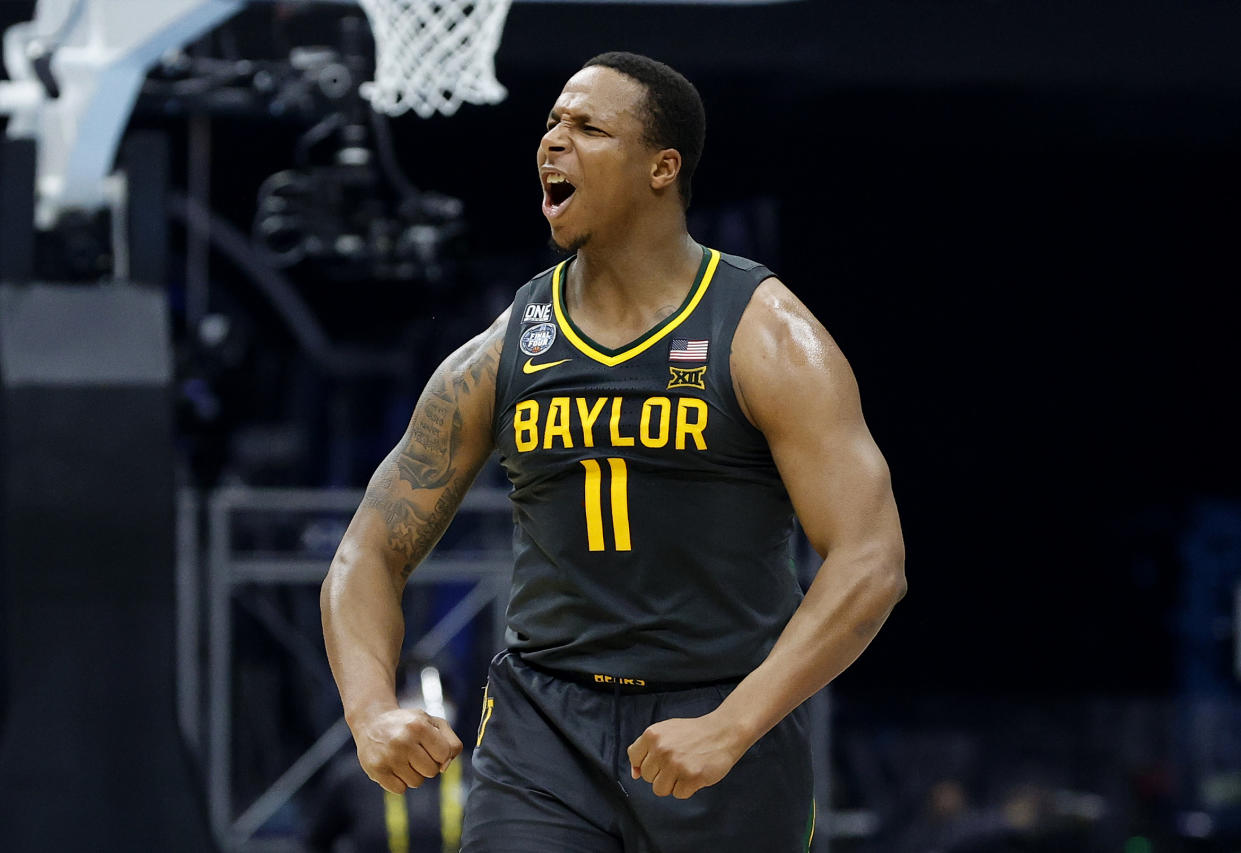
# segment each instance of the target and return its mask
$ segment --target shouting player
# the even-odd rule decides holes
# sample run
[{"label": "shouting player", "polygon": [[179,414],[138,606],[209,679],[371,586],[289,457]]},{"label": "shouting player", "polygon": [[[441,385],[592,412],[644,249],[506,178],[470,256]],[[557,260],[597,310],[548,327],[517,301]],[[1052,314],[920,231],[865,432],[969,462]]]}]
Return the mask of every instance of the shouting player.
[{"label": "shouting player", "polygon": [[[325,642],[363,769],[380,785],[398,794],[441,772],[463,747],[445,721],[397,707],[393,681],[404,630],[400,606],[402,585],[443,533],[478,471],[494,449],[511,482],[516,523],[515,562],[504,651],[490,670],[466,810],[463,849],[475,853],[796,851],[807,849],[814,822],[810,757],[803,703],[857,659],[905,591],[903,544],[888,469],[864,422],[852,370],[825,329],[768,268],[697,244],[687,232],[685,213],[705,134],[704,109],[695,87],[668,66],[634,54],[608,53],[592,59],[568,81],[551,110],[536,158],[553,243],[573,256],[526,283],[504,315],[441,364],[421,395],[403,439],[376,470],[322,588]],[[789,557],[794,512],[824,563],[803,599]]]}]

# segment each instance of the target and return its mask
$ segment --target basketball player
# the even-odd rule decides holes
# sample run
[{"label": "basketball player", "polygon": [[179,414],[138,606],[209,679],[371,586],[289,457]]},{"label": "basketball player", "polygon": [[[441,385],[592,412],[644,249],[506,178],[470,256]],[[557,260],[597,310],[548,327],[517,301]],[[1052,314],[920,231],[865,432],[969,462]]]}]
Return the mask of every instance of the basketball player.
[{"label": "basketball player", "polygon": [[[685,214],[706,123],[697,91],[678,72],[644,57],[613,52],[594,58],[569,80],[551,110],[536,158],[552,241],[573,256],[523,285],[509,310],[439,366],[418,402],[405,436],[375,472],[322,588],[326,645],[363,769],[382,787],[399,793],[441,772],[463,747],[445,721],[397,708],[392,681],[403,636],[400,589],[443,532],[479,469],[494,449],[514,487],[515,565],[504,651],[492,664],[475,751],[462,848],[473,853],[806,851],[813,828],[810,758],[802,703],[846,668],[867,646],[905,590],[902,539],[886,463],[866,429],[851,368],[823,327],[767,268],[696,244],[687,232]],[[789,547],[794,512],[824,561],[804,600],[794,579]],[[756,153],[754,168],[781,169],[776,147]]]}]

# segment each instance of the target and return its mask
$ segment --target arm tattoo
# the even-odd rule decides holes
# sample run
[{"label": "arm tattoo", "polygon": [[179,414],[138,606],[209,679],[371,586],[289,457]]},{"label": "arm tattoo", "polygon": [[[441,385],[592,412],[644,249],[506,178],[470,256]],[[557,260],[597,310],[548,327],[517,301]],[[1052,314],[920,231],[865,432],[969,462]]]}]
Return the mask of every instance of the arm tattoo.
[{"label": "arm tattoo", "polygon": [[379,467],[367,491],[363,505],[381,512],[388,534],[388,546],[403,559],[399,582],[404,583],[416,565],[427,555],[446,529],[472,480],[473,470],[463,470],[457,457],[464,423],[461,403],[482,386],[494,382],[498,365],[499,347],[489,343],[466,365],[448,363],[435,373],[420,399],[410,423],[403,445]]},{"label": "arm tattoo", "polygon": [[389,534],[389,546],[404,558],[398,579],[402,585],[407,580],[414,568],[431,550],[446,529],[470,484],[461,478],[450,482],[436,500],[433,508],[428,512],[421,510],[413,501],[401,500],[393,513],[385,513]]},{"label": "arm tattoo", "polygon": [[446,383],[442,378],[437,381],[437,387],[429,387],[416,410],[408,431],[409,439],[401,448],[398,465],[401,480],[408,482],[414,489],[429,489],[440,488],[447,484],[455,472],[452,466],[454,449],[458,442],[462,426],[462,419],[455,400],[446,390]]}]

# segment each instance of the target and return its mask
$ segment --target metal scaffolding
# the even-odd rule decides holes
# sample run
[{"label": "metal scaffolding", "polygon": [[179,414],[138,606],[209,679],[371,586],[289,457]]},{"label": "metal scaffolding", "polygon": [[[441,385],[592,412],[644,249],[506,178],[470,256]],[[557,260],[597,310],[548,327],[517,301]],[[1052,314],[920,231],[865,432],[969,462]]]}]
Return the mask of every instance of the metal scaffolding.
[{"label": "metal scaffolding", "polygon": [[[331,557],[307,556],[298,549],[247,552],[236,544],[237,520],[249,514],[331,514],[346,519],[361,502],[361,491],[254,488],[231,487],[214,492],[207,497],[205,561],[199,540],[200,498],[190,490],[181,492],[178,509],[177,611],[178,717],[186,740],[199,755],[205,772],[208,807],[214,832],[223,850],[238,850],[348,742],[350,734],[342,715],[265,790],[236,815],[233,804],[232,731],[234,651],[233,644],[233,606],[240,603],[269,631],[281,648],[306,669],[322,669],[322,651],[268,604],[245,601],[238,593],[246,585],[321,584]],[[472,588],[412,647],[409,657],[431,659],[480,614],[490,608],[495,637],[502,637],[507,592],[512,568],[511,548],[431,554],[411,576],[410,585],[468,582]],[[511,506],[503,489],[477,486],[466,497],[458,514],[502,514],[506,523],[511,517]],[[206,673],[202,670],[205,631]]]}]

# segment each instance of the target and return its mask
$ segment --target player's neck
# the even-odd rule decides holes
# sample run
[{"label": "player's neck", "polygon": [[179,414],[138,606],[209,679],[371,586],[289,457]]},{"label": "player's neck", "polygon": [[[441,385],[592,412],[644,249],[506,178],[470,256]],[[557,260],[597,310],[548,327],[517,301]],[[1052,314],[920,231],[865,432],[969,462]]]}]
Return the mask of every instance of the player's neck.
[{"label": "player's neck", "polygon": [[702,249],[685,230],[683,224],[680,229],[669,229],[660,234],[632,233],[614,244],[594,239],[579,251],[569,270],[566,295],[570,312],[579,323],[588,318],[599,324],[641,324],[680,305],[694,281],[702,259]]}]

